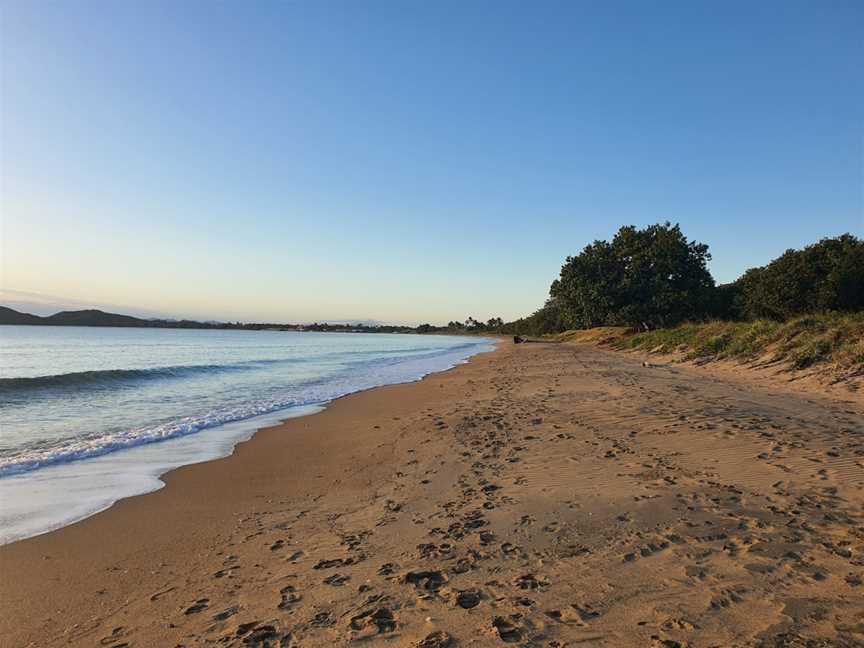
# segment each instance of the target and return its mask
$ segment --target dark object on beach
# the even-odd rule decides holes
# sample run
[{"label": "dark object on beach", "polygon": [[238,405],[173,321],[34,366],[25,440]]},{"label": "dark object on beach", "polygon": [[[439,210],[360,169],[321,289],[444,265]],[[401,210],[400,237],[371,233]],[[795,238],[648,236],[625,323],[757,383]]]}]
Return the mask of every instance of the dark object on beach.
[{"label": "dark object on beach", "polygon": [[558,340],[542,340],[530,339],[517,335],[513,337],[514,344],[530,343],[541,344],[559,344],[562,342]]}]

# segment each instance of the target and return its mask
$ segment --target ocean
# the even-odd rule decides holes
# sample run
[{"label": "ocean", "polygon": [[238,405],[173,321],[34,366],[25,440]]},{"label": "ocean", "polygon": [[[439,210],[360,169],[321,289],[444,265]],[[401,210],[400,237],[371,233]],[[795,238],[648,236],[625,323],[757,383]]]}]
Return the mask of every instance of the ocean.
[{"label": "ocean", "polygon": [[490,339],[459,336],[256,331],[19,326],[0,326],[0,544],[35,535],[73,522],[104,509],[121,498],[161,488],[160,475],[173,468],[228,455],[239,441],[249,438],[255,430],[290,417],[314,413],[337,397],[378,386],[415,381],[430,373],[446,370],[493,346]]}]

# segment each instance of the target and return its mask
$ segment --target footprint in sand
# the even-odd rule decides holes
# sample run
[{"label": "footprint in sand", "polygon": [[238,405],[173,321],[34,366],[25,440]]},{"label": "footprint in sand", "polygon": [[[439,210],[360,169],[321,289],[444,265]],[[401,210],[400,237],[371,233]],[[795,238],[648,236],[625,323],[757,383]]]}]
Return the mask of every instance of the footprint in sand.
[{"label": "footprint in sand", "polygon": [[275,641],[279,640],[279,634],[273,625],[266,624],[264,625],[257,625],[251,629],[247,635],[243,638],[243,643],[252,646],[259,646],[263,648],[275,645]]},{"label": "footprint in sand", "polygon": [[395,616],[391,610],[385,607],[379,608],[371,608],[351,618],[349,625],[356,632],[373,631],[377,634],[389,633],[395,631],[397,624]]},{"label": "footprint in sand", "polygon": [[336,587],[340,587],[344,585],[349,581],[350,581],[351,577],[347,575],[343,575],[336,573],[324,579],[323,583],[329,585]]},{"label": "footprint in sand", "polygon": [[377,573],[381,576],[389,576],[393,575],[395,571],[399,566],[394,563],[384,563],[379,569]]},{"label": "footprint in sand", "polygon": [[329,627],[333,626],[335,623],[329,611],[322,611],[315,614],[315,615],[310,622],[312,626],[320,628]]},{"label": "footprint in sand", "polygon": [[277,607],[282,610],[290,610],[297,606],[302,601],[302,595],[296,592],[296,588],[292,585],[288,585],[280,590],[281,600]]},{"label": "footprint in sand", "polygon": [[239,610],[239,606],[232,606],[223,611],[218,613],[213,616],[213,619],[217,621],[222,621],[227,619],[236,614]]},{"label": "footprint in sand", "polygon": [[192,605],[187,608],[184,612],[185,615],[190,615],[194,614],[199,613],[208,607],[209,603],[209,599],[203,598],[198,600]]},{"label": "footprint in sand", "polygon": [[539,578],[532,574],[526,574],[516,579],[515,583],[518,588],[525,590],[538,590],[549,586],[549,581],[542,577]]},{"label": "footprint in sand", "polygon": [[507,643],[514,643],[521,640],[523,634],[520,628],[510,621],[502,617],[495,617],[492,622],[492,626],[497,632],[501,640]]},{"label": "footprint in sand", "polygon": [[112,648],[124,648],[129,646],[128,642],[115,643],[128,636],[129,632],[125,627],[120,626],[113,629],[111,635],[105,637],[100,640],[100,644],[104,646],[109,646]]},{"label": "footprint in sand", "polygon": [[440,571],[421,571],[417,572],[408,572],[404,577],[404,583],[411,584],[420,589],[424,589],[430,591],[436,591],[442,587],[448,580],[447,576]]},{"label": "footprint in sand", "polygon": [[470,609],[476,607],[481,602],[481,594],[479,590],[473,588],[471,589],[463,590],[458,593],[456,601],[459,606],[464,609]]},{"label": "footprint in sand", "polygon": [[342,566],[344,563],[343,559],[339,558],[333,559],[324,559],[320,560],[317,564],[313,566],[313,569],[318,570],[327,569],[335,567]]}]

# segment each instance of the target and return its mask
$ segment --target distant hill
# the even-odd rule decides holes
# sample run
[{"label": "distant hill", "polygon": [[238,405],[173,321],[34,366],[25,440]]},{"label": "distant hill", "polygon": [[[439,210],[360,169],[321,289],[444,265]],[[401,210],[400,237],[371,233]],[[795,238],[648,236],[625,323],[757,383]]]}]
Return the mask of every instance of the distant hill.
[{"label": "distant hill", "polygon": [[0,306],[0,324],[13,325],[83,326],[141,327],[148,327],[166,325],[162,322],[147,320],[125,315],[110,313],[94,309],[75,311],[64,311],[45,317],[17,311],[7,307]]},{"label": "distant hill", "polygon": [[153,326],[153,322],[130,316],[105,312],[97,309],[90,309],[77,311],[63,311],[47,317],[41,318],[40,324],[64,326],[101,326],[124,327],[144,327]]},{"label": "distant hill", "polygon": [[8,307],[0,306],[0,325],[32,325],[57,326],[166,328],[254,330],[270,330],[375,333],[428,333],[450,331],[445,327],[434,327],[427,324],[418,327],[377,325],[372,326],[361,323],[326,323],[302,324],[201,322],[186,320],[145,319],[93,309],[60,312],[44,317],[18,311]]},{"label": "distant hill", "polygon": [[0,306],[0,324],[26,325],[39,324],[43,324],[44,318],[34,315],[17,311],[8,307]]}]

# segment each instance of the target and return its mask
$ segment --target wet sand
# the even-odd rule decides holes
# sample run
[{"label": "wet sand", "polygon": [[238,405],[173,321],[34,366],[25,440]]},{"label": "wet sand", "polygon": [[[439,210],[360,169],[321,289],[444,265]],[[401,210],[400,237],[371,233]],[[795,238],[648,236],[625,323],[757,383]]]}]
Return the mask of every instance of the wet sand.
[{"label": "wet sand", "polygon": [[315,646],[338,645],[443,646],[725,646],[864,646],[864,408],[858,395],[818,395],[696,367],[642,367],[640,358],[587,346],[502,344],[498,351],[477,356],[468,364],[413,384],[380,388],[338,400],[324,412],[261,431],[225,459],[172,471],[162,491],[129,499],[76,525],[0,548],[0,646]]}]

